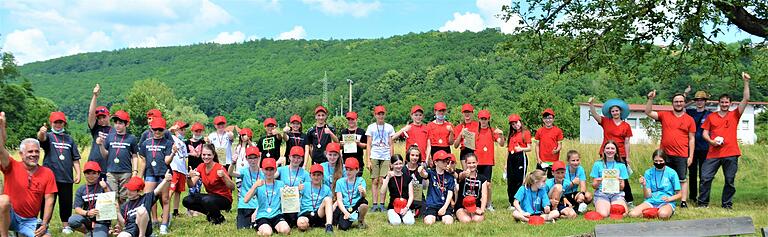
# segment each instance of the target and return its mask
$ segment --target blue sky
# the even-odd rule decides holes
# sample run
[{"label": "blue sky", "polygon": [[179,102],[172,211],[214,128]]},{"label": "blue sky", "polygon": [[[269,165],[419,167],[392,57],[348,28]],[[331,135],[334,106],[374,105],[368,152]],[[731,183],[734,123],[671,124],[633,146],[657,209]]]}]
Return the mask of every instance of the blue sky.
[{"label": "blue sky", "polygon": [[[431,30],[450,31],[479,31],[488,27],[499,27],[504,33],[512,33],[517,26],[515,22],[503,22],[494,16],[499,13],[502,5],[509,4],[512,0],[425,0],[421,1],[391,0],[230,0],[226,1],[210,0],[82,0],[76,1],[54,0],[1,0],[0,5],[0,45],[3,51],[13,52],[20,64],[80,53],[134,47],[150,47],[184,45],[202,42],[233,43],[259,38],[282,39],[322,39],[377,38]],[[733,32],[721,39],[727,41],[746,37],[744,33]]]}]

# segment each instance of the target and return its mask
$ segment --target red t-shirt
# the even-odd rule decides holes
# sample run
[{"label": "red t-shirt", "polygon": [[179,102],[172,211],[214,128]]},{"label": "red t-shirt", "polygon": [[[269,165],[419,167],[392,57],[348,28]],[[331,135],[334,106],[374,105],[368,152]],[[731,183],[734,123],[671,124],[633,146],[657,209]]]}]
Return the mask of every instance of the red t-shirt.
[{"label": "red t-shirt", "polygon": [[737,136],[738,125],[739,125],[741,115],[737,108],[736,110],[730,111],[723,117],[722,117],[716,112],[710,114],[702,125],[702,129],[709,130],[709,135],[711,139],[713,139],[719,136],[724,138],[724,143],[719,146],[710,145],[707,155],[707,158],[725,158],[735,156],[741,156],[741,152],[738,145]]},{"label": "red t-shirt", "polygon": [[19,216],[26,218],[32,218],[37,216],[41,210],[45,194],[52,194],[58,192],[53,172],[48,168],[39,166],[35,172],[30,176],[25,166],[22,162],[9,158],[9,164],[6,168],[2,170],[5,180],[4,189],[4,193],[8,195],[14,210]]},{"label": "red t-shirt", "polygon": [[448,130],[448,126],[453,127],[451,123],[446,121],[441,124],[438,124],[433,121],[427,125],[428,137],[430,145],[434,147],[450,147],[449,140],[450,131]]},{"label": "red t-shirt", "polygon": [[558,146],[558,142],[564,139],[562,130],[557,127],[553,125],[551,128],[542,127],[537,130],[535,135],[535,139],[539,142],[539,155],[541,160],[545,162],[553,162],[559,160],[559,152],[556,154],[552,154],[552,151]]},{"label": "red t-shirt", "polygon": [[494,129],[489,127],[484,129],[480,128],[477,135],[475,143],[476,143],[476,149],[474,152],[478,159],[478,165],[495,165],[495,152],[494,154],[495,141],[499,138],[498,134],[493,132]]},{"label": "red t-shirt", "polygon": [[633,136],[632,131],[630,126],[627,122],[623,121],[618,125],[610,118],[602,117],[600,124],[604,131],[603,136],[604,138],[601,146],[599,151],[603,151],[604,146],[608,140],[614,140],[618,146],[620,157],[628,157],[625,148],[625,139]]},{"label": "red t-shirt", "polygon": [[407,150],[411,145],[417,145],[419,150],[423,157],[427,157],[423,154],[425,154],[427,145],[428,133],[428,129],[427,125],[423,124],[419,125],[410,124],[411,128],[407,132],[408,136],[406,139],[405,149]]},{"label": "red t-shirt", "polygon": [[[206,173],[206,167],[205,163],[201,163],[196,169],[200,173],[200,177],[205,188],[208,193],[215,194],[222,196],[226,198],[231,202],[232,200],[232,191],[227,187],[224,179],[230,179],[226,169],[219,163],[215,163],[213,167],[210,172]],[[219,178],[217,174],[217,170],[221,170],[225,172],[224,178]]]},{"label": "red t-shirt", "polygon": [[514,147],[519,146],[526,149],[531,142],[531,135],[529,131],[527,130],[522,131],[524,132],[519,132],[515,134],[509,138],[508,145],[507,147],[509,152],[515,152]]},{"label": "red t-shirt", "polygon": [[658,111],[658,119],[661,123],[661,143],[660,145],[663,151],[669,156],[684,157],[688,157],[689,149],[689,141],[688,134],[696,132],[696,126],[692,117],[685,113],[681,117],[677,117],[672,111]]},{"label": "red t-shirt", "polygon": [[477,134],[479,127],[479,122],[474,120],[469,123],[465,123],[463,122],[454,127],[454,135],[456,138],[461,140],[460,150],[465,148],[463,138],[461,138],[461,131],[466,127],[471,132]]}]

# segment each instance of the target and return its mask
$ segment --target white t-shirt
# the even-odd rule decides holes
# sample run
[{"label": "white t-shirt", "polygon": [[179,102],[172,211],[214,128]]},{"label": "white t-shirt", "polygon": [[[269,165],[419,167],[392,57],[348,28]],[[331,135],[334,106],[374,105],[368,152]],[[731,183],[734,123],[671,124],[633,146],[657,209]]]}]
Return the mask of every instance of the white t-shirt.
[{"label": "white t-shirt", "polygon": [[[227,132],[224,132],[224,134],[219,134],[216,132],[214,132],[209,134],[208,138],[210,142],[214,145],[216,149],[220,149],[222,148],[226,150],[226,160],[225,164],[228,165],[232,163],[232,157],[233,153],[232,148],[232,138],[230,138],[227,134]],[[223,157],[219,157],[219,162],[221,162]]]},{"label": "white t-shirt", "polygon": [[370,154],[370,159],[381,160],[389,160],[391,156],[390,149],[390,141],[392,136],[395,132],[393,126],[387,123],[383,125],[378,125],[377,123],[373,123],[368,126],[365,134],[369,137],[369,141],[371,141]]},{"label": "white t-shirt", "polygon": [[187,146],[184,141],[180,139],[175,135],[172,136],[174,146],[178,148],[177,152],[170,164],[171,169],[184,174],[188,174],[187,164],[186,160],[188,156]]},{"label": "white t-shirt", "polygon": [[[235,170],[239,170],[246,167],[250,167],[249,166],[246,156],[246,147],[239,144],[238,144],[235,151],[235,158],[237,162],[237,165]],[[257,146],[253,143],[249,144],[252,146]]]}]

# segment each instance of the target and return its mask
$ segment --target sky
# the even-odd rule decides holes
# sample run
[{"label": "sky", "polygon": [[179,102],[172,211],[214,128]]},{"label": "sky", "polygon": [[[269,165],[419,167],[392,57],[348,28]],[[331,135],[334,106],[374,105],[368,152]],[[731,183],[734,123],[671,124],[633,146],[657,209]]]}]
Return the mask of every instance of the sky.
[{"label": "sky", "polygon": [[[208,42],[227,44],[262,38],[282,40],[301,39],[328,39],[383,38],[395,35],[435,30],[444,31],[480,31],[486,28],[499,28],[504,33],[513,33],[518,26],[517,21],[504,22],[497,17],[503,5],[509,5],[512,0],[332,0],[203,0],[80,0],[76,1],[56,0],[1,0],[0,8],[0,50],[13,53],[19,64],[45,60],[74,54],[126,48],[172,46]],[[744,33],[724,35],[726,41],[747,37]]]}]

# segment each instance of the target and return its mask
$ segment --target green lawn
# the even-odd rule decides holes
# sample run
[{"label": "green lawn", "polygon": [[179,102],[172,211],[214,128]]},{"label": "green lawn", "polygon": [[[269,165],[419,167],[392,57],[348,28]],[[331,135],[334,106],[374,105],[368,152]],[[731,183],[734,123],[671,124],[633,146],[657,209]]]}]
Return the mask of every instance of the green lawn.
[{"label": "green lawn", "polygon": [[[493,203],[498,211],[488,212],[485,223],[477,224],[462,224],[458,223],[448,226],[441,224],[427,226],[420,222],[413,226],[401,226],[395,227],[388,224],[384,213],[374,213],[365,218],[370,228],[363,230],[355,229],[345,232],[336,229],[336,235],[347,236],[385,236],[389,235],[406,236],[535,236],[556,236],[579,235],[593,232],[596,224],[640,222],[649,221],[644,219],[626,218],[620,221],[607,220],[595,222],[584,220],[583,215],[573,220],[558,220],[557,222],[535,227],[515,222],[510,211],[505,210],[508,205],[505,184],[501,175],[506,156],[503,150],[497,149],[497,164],[494,169],[493,186]],[[734,199],[734,210],[719,209],[721,191],[723,186],[722,173],[719,173],[713,183],[710,207],[705,209],[695,208],[679,209],[671,220],[748,216],[752,217],[757,231],[762,227],[768,227],[768,198],[765,191],[768,187],[768,181],[764,172],[768,167],[768,162],[763,155],[768,153],[768,147],[755,145],[742,147],[744,155],[739,162],[740,168],[736,180],[737,192]],[[255,230],[239,230],[235,228],[236,207],[233,205],[233,211],[225,214],[227,220],[223,225],[214,226],[207,223],[204,216],[196,217],[181,217],[173,220],[170,231],[172,236],[201,236],[212,233],[230,236],[255,236]],[[637,205],[642,202],[642,195],[637,180],[645,169],[651,167],[650,155],[654,148],[650,145],[632,145],[632,158],[634,173],[631,179]],[[597,154],[598,145],[588,145],[580,144],[576,141],[566,141],[564,145],[563,156],[568,149],[575,149],[581,152],[583,165],[588,173]],[[51,227],[54,236],[62,236],[58,216],[55,212]],[[316,229],[302,234],[313,236],[325,236],[324,229]],[[402,153],[403,144],[397,144],[396,152]],[[291,234],[295,234],[299,231],[294,229]],[[182,207],[180,213],[186,210]],[[80,154],[88,154],[87,151]]]}]

